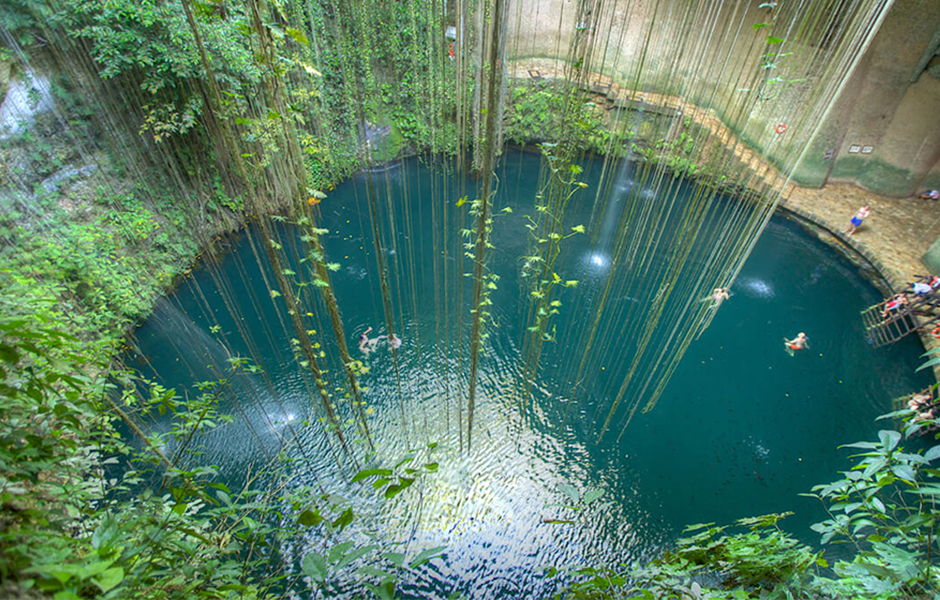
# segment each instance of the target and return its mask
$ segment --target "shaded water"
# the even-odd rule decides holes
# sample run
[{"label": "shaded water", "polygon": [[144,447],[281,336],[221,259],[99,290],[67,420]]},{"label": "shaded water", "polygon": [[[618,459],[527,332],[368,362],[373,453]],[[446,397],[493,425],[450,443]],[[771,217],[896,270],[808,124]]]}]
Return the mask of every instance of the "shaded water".
[{"label": "shaded water", "polygon": [[[581,403],[569,405],[570,356],[548,344],[529,414],[520,417],[518,348],[522,330],[518,272],[526,241],[520,226],[538,177],[538,157],[513,155],[501,171],[501,206],[512,204],[514,211],[494,223],[492,269],[503,277],[493,297],[496,321],[483,359],[472,452],[460,452],[459,423],[465,423],[466,360],[469,282],[457,287],[471,267],[459,254],[458,240],[437,240],[443,215],[423,198],[463,196],[465,182],[441,178],[411,160],[371,176],[376,187],[397,330],[405,341],[400,357],[401,399],[391,355],[384,343],[366,360],[370,426],[382,465],[394,464],[410,449],[438,442],[433,458],[441,467],[391,501],[379,502],[369,484],[344,484],[354,467],[335,465],[336,446],[311,414],[319,400],[291,354],[289,325],[282,326],[264,280],[274,280],[257,266],[258,239],[242,235],[220,265],[196,272],[137,332],[143,371],[182,391],[196,381],[215,379],[229,355],[250,356],[266,373],[238,377],[222,405],[236,420],[203,440],[201,462],[217,465],[234,490],[247,474],[275,458],[283,443],[289,455],[309,458],[290,467],[294,484],[316,484],[349,498],[360,518],[348,530],[362,541],[374,534],[410,557],[426,547],[447,546],[446,556],[402,580],[405,595],[442,598],[457,590],[474,597],[541,597],[555,588],[540,577],[540,567],[592,561],[614,563],[648,559],[674,540],[685,525],[790,510],[798,512],[784,523],[801,539],[813,541],[808,525],[825,517],[819,505],[797,495],[849,465],[838,445],[876,436],[875,416],[890,411],[889,399],[929,384],[930,375],[914,373],[922,350],[914,339],[876,350],[864,338],[859,312],[882,297],[852,264],[783,216],[773,219],[711,325],[690,348],[654,411],[636,416],[619,441],[611,434],[595,445],[596,426],[624,372],[618,339],[608,339],[592,351],[610,364],[592,379]],[[366,198],[365,174],[337,188],[322,205],[327,256],[341,265],[333,280],[352,353],[359,334],[372,325],[374,336],[385,332]],[[565,248],[562,269],[582,280],[583,305],[574,304],[557,317],[558,331],[585,328],[591,298],[601,283],[617,208],[610,203],[595,239],[573,239]],[[314,535],[281,548],[295,570],[302,555],[327,543]],[[792,357],[783,350],[782,338],[808,334],[811,348]],[[570,496],[603,489],[601,499],[572,511]],[[299,243],[293,230],[284,228],[281,238],[287,248]],[[451,207],[448,226],[455,238],[460,212]],[[616,185],[630,188],[630,171],[625,167]],[[570,221],[588,220],[587,206]],[[323,313],[310,301],[311,319]],[[324,359],[338,373],[334,355]],[[450,273],[443,291],[445,262]]]}]

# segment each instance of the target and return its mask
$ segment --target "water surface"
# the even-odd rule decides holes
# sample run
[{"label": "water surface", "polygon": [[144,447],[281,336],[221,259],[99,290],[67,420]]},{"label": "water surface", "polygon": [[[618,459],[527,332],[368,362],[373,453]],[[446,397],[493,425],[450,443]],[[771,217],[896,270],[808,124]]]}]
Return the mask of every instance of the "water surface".
[{"label": "water surface", "polygon": [[[494,323],[482,363],[472,451],[462,452],[467,380],[466,361],[470,262],[460,255],[458,230],[470,221],[454,202],[430,206],[429,198],[471,195],[473,182],[435,175],[414,160],[354,178],[333,191],[321,205],[327,256],[340,265],[332,277],[352,352],[359,334],[371,325],[375,336],[386,331],[368,204],[368,183],[371,178],[387,265],[395,327],[404,340],[396,375],[392,356],[384,343],[365,361],[369,424],[379,455],[369,465],[393,464],[410,450],[437,442],[432,459],[441,467],[391,501],[379,501],[370,485],[345,483],[355,467],[337,458],[337,445],[317,420],[315,387],[297,366],[283,305],[271,301],[272,274],[259,266],[260,236],[250,227],[219,264],[198,271],[137,331],[141,370],[182,392],[198,381],[217,379],[230,355],[250,357],[266,374],[239,376],[221,404],[236,420],[201,441],[201,461],[216,465],[233,488],[283,450],[302,459],[289,468],[293,482],[320,486],[349,498],[360,518],[348,530],[360,541],[375,533],[391,548],[412,556],[424,548],[446,546],[446,555],[418,573],[404,575],[401,588],[407,596],[443,598],[457,590],[475,598],[544,596],[555,588],[540,576],[541,567],[597,561],[616,563],[649,559],[676,538],[686,524],[793,510],[786,527],[804,541],[815,540],[808,525],[825,517],[819,504],[798,496],[850,464],[838,445],[876,436],[875,417],[890,410],[890,399],[931,383],[930,375],[914,373],[922,349],[914,339],[875,349],[865,339],[859,312],[882,298],[855,266],[785,216],[775,215],[708,329],[692,344],[654,411],[636,416],[619,439],[610,434],[596,444],[597,424],[624,372],[621,342],[608,338],[592,350],[603,368],[579,398],[568,397],[573,364],[562,348],[547,345],[525,418],[521,417],[519,350],[523,327],[519,274],[526,243],[523,219],[538,178],[538,157],[511,154],[502,169],[499,205],[514,208],[494,223],[491,268],[502,277],[494,297]],[[581,280],[582,299],[557,316],[558,331],[583,330],[589,305],[603,279],[605,236],[611,236],[613,218],[601,222],[597,236],[572,239],[558,268]],[[295,571],[303,554],[330,544],[312,532],[310,536],[281,548]],[[327,331],[330,323],[309,287],[301,294],[311,328]],[[806,331],[811,348],[791,357],[784,351],[782,339]],[[278,236],[291,255],[304,251],[296,231],[285,225]],[[571,223],[590,219],[591,206],[572,207]],[[601,498],[587,505],[569,497],[603,489]],[[334,349],[324,342],[324,363],[339,373]],[[631,186],[628,167],[617,185]]]}]

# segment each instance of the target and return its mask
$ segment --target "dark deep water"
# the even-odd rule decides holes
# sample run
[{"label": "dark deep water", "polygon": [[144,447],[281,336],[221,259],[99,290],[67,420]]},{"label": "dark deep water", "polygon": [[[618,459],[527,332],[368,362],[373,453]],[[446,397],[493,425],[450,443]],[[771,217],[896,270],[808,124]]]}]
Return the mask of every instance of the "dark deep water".
[{"label": "dark deep water", "polygon": [[[366,361],[370,424],[381,464],[393,464],[409,450],[435,441],[440,468],[391,501],[378,502],[370,485],[344,483],[327,435],[310,413],[317,400],[291,352],[289,321],[280,321],[256,256],[264,254],[256,231],[241,235],[219,264],[195,272],[137,331],[141,371],[182,392],[198,381],[214,379],[230,354],[249,357],[268,374],[237,377],[221,408],[236,420],[203,440],[201,462],[219,465],[221,476],[235,490],[245,474],[274,458],[283,442],[296,434],[310,461],[291,466],[297,485],[317,483],[350,499],[361,519],[348,530],[362,541],[370,530],[408,556],[434,546],[447,546],[446,558],[433,561],[421,574],[403,576],[401,589],[407,596],[444,597],[457,590],[473,597],[541,597],[554,588],[539,577],[541,567],[596,560],[611,563],[648,559],[677,537],[685,525],[791,510],[797,513],[783,524],[803,541],[816,542],[808,525],[825,517],[819,503],[797,495],[833,478],[850,464],[838,445],[875,437],[892,398],[928,385],[933,377],[913,371],[921,363],[919,342],[909,339],[888,348],[873,348],[865,339],[859,312],[882,297],[850,262],[783,215],[774,216],[711,325],[689,349],[654,411],[637,415],[618,443],[613,435],[595,445],[597,406],[604,401],[590,396],[563,425],[564,399],[555,404],[538,392],[530,418],[521,420],[513,390],[519,370],[517,355],[522,324],[517,307],[520,209],[515,190],[532,190],[538,175],[539,157],[510,155],[501,173],[501,190],[515,212],[494,224],[492,270],[504,275],[494,299],[499,328],[493,328],[482,365],[472,453],[459,452],[457,403],[464,402],[466,341],[453,319],[468,320],[470,279],[458,290],[459,273],[471,269],[455,250],[460,239],[438,240],[442,216],[421,202],[431,189],[455,199],[473,190],[434,174],[412,160],[373,175],[381,223],[389,223],[388,206],[397,206],[395,230],[382,225],[396,322],[405,343],[399,358],[408,427],[404,433],[392,358],[384,344]],[[374,336],[385,331],[366,197],[366,176],[360,175],[331,192],[321,205],[327,257],[341,266],[332,276],[350,348],[357,357],[356,337],[370,325]],[[586,238],[564,247],[570,270],[582,269],[584,293],[591,293],[591,268],[604,269]],[[605,490],[602,497],[579,513],[563,507],[569,490]],[[281,548],[295,568],[306,551],[323,548],[323,539],[312,536]],[[619,380],[616,339],[593,350],[612,360],[595,384]],[[540,385],[549,391],[560,387],[554,378],[561,354],[549,349],[543,358]],[[811,348],[791,357],[784,352],[781,338],[807,332]],[[450,270],[447,298],[431,260],[443,247]],[[557,329],[582,327],[577,309],[559,314]],[[287,225],[280,234],[289,254],[301,244]],[[312,301],[311,313],[327,331],[330,323]],[[451,202],[451,237],[461,227]],[[448,323],[434,316],[439,306],[448,306]],[[327,343],[326,362],[339,372]],[[575,525],[545,523],[552,519],[575,520]],[[287,444],[286,453],[297,457],[297,444]]]}]

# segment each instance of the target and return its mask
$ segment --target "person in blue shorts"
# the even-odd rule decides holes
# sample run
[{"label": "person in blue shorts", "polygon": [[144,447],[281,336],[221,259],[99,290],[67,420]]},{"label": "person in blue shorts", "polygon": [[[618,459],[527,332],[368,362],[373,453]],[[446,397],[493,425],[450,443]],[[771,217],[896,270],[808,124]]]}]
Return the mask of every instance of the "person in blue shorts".
[{"label": "person in blue shorts", "polygon": [[862,225],[863,220],[870,215],[870,206],[860,207],[851,220],[851,225],[843,232],[849,236],[853,235],[857,228]]}]

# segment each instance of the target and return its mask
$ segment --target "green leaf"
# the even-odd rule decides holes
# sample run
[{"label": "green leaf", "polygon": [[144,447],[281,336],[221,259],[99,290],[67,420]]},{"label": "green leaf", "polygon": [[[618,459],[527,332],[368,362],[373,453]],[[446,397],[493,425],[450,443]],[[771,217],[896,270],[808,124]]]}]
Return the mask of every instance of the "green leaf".
[{"label": "green leaf", "polygon": [[924,458],[929,462],[935,460],[940,457],[940,444],[932,447],[924,454]]},{"label": "green leaf", "polygon": [[92,536],[91,542],[93,547],[98,550],[109,547],[114,540],[119,536],[120,532],[119,526],[116,519],[108,517],[98,526]]},{"label": "green leaf", "polygon": [[909,482],[914,482],[916,478],[915,472],[910,466],[901,464],[902,465],[896,465],[891,467],[892,472],[898,477]]},{"label": "green leaf", "polygon": [[919,366],[915,371],[916,372],[920,371],[924,369],[928,368],[940,363],[940,357],[936,357]]},{"label": "green leaf", "polygon": [[595,501],[604,495],[604,493],[607,491],[603,489],[598,489],[594,490],[590,490],[585,493],[583,497],[583,501],[585,504],[589,504]]},{"label": "green leaf", "polygon": [[341,557],[345,555],[347,551],[354,547],[355,543],[351,541],[347,541],[333,546],[329,551],[327,557],[327,562],[334,564],[338,562]]},{"label": "green leaf", "polygon": [[303,572],[317,582],[322,583],[326,580],[328,569],[326,561],[323,556],[315,552],[311,552],[304,556],[301,564]]},{"label": "green leaf", "polygon": [[840,448],[852,448],[869,449],[873,449],[878,448],[876,444],[872,442],[856,442],[856,443],[841,445]]},{"label": "green leaf", "polygon": [[324,521],[324,518],[320,515],[318,510],[305,509],[301,514],[298,519],[299,524],[310,527],[315,526]]},{"label": "green leaf", "polygon": [[887,464],[887,460],[883,458],[880,458],[875,460],[868,464],[863,473],[863,477],[868,478],[872,476],[876,472],[884,468]]},{"label": "green leaf", "polygon": [[761,28],[769,26],[768,25],[768,23],[760,23],[758,24],[754,24],[753,27],[754,30],[757,30]]},{"label": "green leaf", "polygon": [[367,554],[378,547],[377,545],[368,545],[361,548],[358,548],[348,553],[341,559],[337,565],[337,570],[345,567]]},{"label": "green leaf", "polygon": [[393,580],[387,580],[382,582],[377,586],[363,581],[363,585],[368,589],[380,600],[395,600],[395,592],[396,582]]},{"label": "green leaf", "polygon": [[401,553],[387,552],[380,555],[384,558],[388,560],[394,564],[399,567],[403,567],[405,556]]},{"label": "green leaf", "polygon": [[369,565],[364,566],[359,568],[358,572],[362,574],[377,577],[384,580],[387,579],[394,579],[394,575],[386,571],[374,567]]},{"label": "green leaf", "polygon": [[581,495],[579,491],[575,488],[569,484],[562,483],[557,486],[557,490],[561,492],[574,502],[580,500]]},{"label": "green leaf", "polygon": [[880,430],[878,434],[881,441],[884,446],[886,451],[892,451],[897,445],[901,438],[901,434],[899,432],[891,430]]},{"label": "green leaf", "polygon": [[768,44],[779,44],[783,42],[785,40],[782,38],[772,36],[768,36],[767,41]]},{"label": "green leaf", "polygon": [[106,593],[121,583],[124,578],[124,570],[120,567],[113,567],[104,571],[97,577],[93,579],[93,582],[101,589],[102,593]]},{"label": "green leaf", "polygon": [[890,570],[879,565],[859,561],[854,564],[857,564],[873,575],[880,578],[890,579],[893,575]]},{"label": "green leaf", "polygon": [[338,527],[340,532],[344,530],[354,519],[354,514],[351,507],[345,510],[340,517],[333,522],[332,525],[334,528]]},{"label": "green leaf", "polygon": [[353,482],[357,482],[372,476],[376,476],[387,477],[392,475],[393,471],[389,469],[375,468],[377,469],[367,469],[359,471],[351,480]]},{"label": "green leaf", "polygon": [[309,43],[308,38],[300,31],[294,28],[290,27],[286,27],[285,32],[293,39],[297,42],[305,45]]},{"label": "green leaf", "polygon": [[441,555],[446,549],[446,545],[424,550],[415,557],[409,564],[410,568],[415,568]]},{"label": "green leaf", "polygon": [[0,359],[10,364],[14,364],[18,362],[20,355],[14,347],[0,342]]}]

